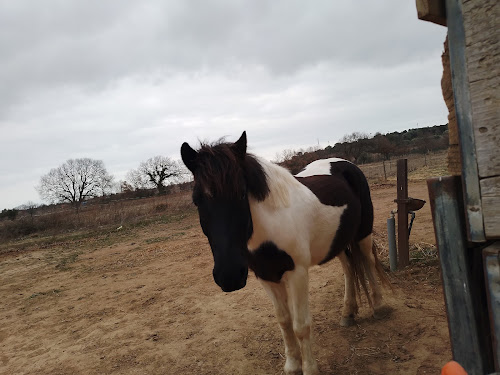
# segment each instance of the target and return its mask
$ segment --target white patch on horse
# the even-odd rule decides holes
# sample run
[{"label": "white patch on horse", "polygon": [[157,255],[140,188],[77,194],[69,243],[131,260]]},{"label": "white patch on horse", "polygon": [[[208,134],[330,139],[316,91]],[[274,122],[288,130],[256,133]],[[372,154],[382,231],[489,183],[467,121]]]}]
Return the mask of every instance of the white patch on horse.
[{"label": "white patch on horse", "polygon": [[339,206],[330,206],[322,204],[316,196],[305,186],[296,180],[286,169],[259,158],[259,162],[262,166],[267,176],[270,191],[269,195],[265,200],[260,202],[250,197],[249,201],[253,224],[253,233],[248,243],[248,247],[250,251],[257,249],[264,242],[271,241],[278,247],[291,256],[296,266],[300,265],[306,268],[319,263],[326,257],[340,224],[340,219],[347,205]]},{"label": "white patch on horse", "polygon": [[323,159],[317,160],[307,165],[302,171],[295,175],[297,177],[305,177],[321,175],[331,175],[331,164],[336,162],[345,161],[350,162],[340,158],[330,158],[328,159]]}]

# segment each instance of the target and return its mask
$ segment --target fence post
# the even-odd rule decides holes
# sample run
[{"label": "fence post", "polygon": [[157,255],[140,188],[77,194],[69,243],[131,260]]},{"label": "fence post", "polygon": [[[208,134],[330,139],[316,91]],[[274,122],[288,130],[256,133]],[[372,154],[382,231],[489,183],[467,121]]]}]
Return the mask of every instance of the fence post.
[{"label": "fence post", "polygon": [[409,265],[409,246],[408,223],[408,207],[407,209],[408,198],[407,159],[399,159],[397,162],[397,200],[396,198],[398,214],[398,268],[401,269]]},{"label": "fence post", "polygon": [[488,349],[488,340],[491,335],[487,314],[488,310],[483,299],[485,285],[483,270],[481,263],[481,250],[476,248],[469,248],[466,236],[465,214],[462,187],[460,176],[446,176],[427,180],[436,238],[436,243],[438,247],[442,274],[443,288],[447,312],[453,358],[461,364],[469,374],[490,374],[493,370],[490,349]]}]

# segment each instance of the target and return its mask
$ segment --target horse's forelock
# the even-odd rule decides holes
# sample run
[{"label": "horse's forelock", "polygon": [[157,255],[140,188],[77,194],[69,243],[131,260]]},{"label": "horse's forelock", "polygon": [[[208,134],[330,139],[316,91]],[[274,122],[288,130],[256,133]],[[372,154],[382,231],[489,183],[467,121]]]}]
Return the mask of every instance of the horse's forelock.
[{"label": "horse's forelock", "polygon": [[197,169],[195,179],[202,189],[202,191],[210,192],[210,195],[214,196],[230,198],[238,197],[242,195],[245,187],[241,183],[244,173],[243,167],[232,149],[232,144],[221,142],[220,141],[214,144],[210,144],[202,143],[197,155]]}]

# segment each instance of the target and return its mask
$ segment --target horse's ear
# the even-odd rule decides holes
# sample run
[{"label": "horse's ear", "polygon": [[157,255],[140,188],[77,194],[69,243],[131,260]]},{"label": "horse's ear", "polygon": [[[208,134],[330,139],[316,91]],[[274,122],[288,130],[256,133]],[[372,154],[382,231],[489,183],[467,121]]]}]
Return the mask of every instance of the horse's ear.
[{"label": "horse's ear", "polygon": [[241,158],[239,159],[244,159],[246,154],[247,144],[246,130],[245,132],[244,130],[242,134],[240,137],[234,144],[234,148],[236,155]]},{"label": "horse's ear", "polygon": [[181,147],[181,154],[182,160],[188,169],[194,174],[194,172],[196,168],[196,161],[198,153],[192,148],[190,147],[188,143],[184,142]]}]

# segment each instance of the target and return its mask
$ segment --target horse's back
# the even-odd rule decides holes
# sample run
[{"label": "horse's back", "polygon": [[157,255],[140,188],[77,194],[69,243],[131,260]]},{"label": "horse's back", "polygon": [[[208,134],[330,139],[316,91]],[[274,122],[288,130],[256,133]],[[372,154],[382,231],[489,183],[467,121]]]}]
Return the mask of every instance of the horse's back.
[{"label": "horse's back", "polygon": [[340,224],[331,247],[330,252],[324,262],[334,257],[353,241],[359,241],[373,232],[373,208],[368,183],[362,171],[354,164],[346,160],[334,158],[335,159],[323,159],[312,163],[296,175],[297,180],[313,192],[322,204],[333,206],[339,206],[348,205],[341,218]]}]

